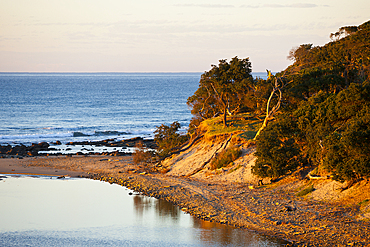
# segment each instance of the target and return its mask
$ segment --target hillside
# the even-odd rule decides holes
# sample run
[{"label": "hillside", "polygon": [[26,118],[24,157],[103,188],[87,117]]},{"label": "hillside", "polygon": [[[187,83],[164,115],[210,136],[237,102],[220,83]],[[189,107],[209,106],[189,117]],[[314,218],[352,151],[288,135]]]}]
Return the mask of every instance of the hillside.
[{"label": "hillside", "polygon": [[[256,119],[245,120],[246,115],[240,115],[230,120],[230,127],[222,133],[222,119],[217,118],[203,122],[199,127],[199,131],[201,136],[197,141],[183,151],[168,158],[161,163],[162,169],[169,176],[194,178],[208,181],[209,182],[238,183],[245,184],[245,186],[253,189],[266,188],[280,188],[294,194],[298,194],[307,188],[311,188],[302,198],[315,202],[317,201],[330,203],[334,203],[338,205],[356,208],[357,219],[370,220],[370,183],[366,180],[360,181],[354,186],[348,186],[349,182],[341,182],[333,180],[331,176],[318,176],[317,174],[326,172],[319,171],[315,166],[306,167],[302,167],[273,181],[269,178],[261,178],[252,173],[252,168],[255,164],[257,157],[255,156],[256,146],[251,138],[263,121]],[[224,150],[233,146],[238,146],[241,150],[241,156],[233,162],[218,169],[212,169],[210,164],[212,160],[219,155]],[[259,184],[261,179],[263,185]]]},{"label": "hillside", "polygon": [[[255,162],[251,172],[261,178],[269,178],[275,181],[285,176],[301,170],[315,170],[315,175],[330,178],[336,181],[348,183],[348,188],[362,181],[368,181],[370,176],[370,20],[358,26],[347,26],[339,28],[338,32],[331,34],[332,41],[322,47],[311,44],[303,44],[291,50],[288,58],[295,62],[283,71],[274,75],[268,70],[268,80],[251,77],[251,64],[248,58],[241,59],[235,57],[229,62],[223,58],[218,65],[212,65],[212,69],[204,73],[201,77],[198,90],[187,100],[193,116],[189,129],[190,136],[200,132],[207,126],[206,139],[213,135],[227,135],[234,132],[234,139],[255,144]],[[220,163],[217,159],[212,163]]]}]

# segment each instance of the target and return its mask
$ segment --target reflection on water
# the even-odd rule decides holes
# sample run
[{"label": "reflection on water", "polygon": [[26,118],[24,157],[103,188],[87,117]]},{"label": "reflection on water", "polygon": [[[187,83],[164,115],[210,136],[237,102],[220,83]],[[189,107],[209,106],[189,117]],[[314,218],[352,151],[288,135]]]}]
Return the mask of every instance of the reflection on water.
[{"label": "reflection on water", "polygon": [[[212,246],[216,245],[225,246],[279,246],[276,241],[269,242],[266,237],[253,233],[253,232],[224,225],[212,222],[201,220],[195,217],[190,217],[190,224],[193,230],[192,238],[199,240],[203,243],[211,244]],[[180,215],[184,213],[176,206],[166,201],[135,195],[133,199],[135,207],[135,212],[138,217],[142,217],[146,214],[144,213],[154,209],[156,214],[161,221],[170,220],[174,224],[178,224],[180,219]]]},{"label": "reflection on water", "polygon": [[283,242],[255,234],[249,231],[203,221],[184,213],[177,207],[165,201],[138,195],[129,196],[130,190],[120,186],[87,179],[60,179],[48,177],[12,176],[4,176],[0,182],[0,246],[100,246],[104,245],[115,246],[283,246]]},{"label": "reflection on water", "polygon": [[182,213],[179,209],[179,208],[170,203],[166,201],[139,195],[135,195],[133,198],[134,206],[136,214],[139,217],[143,217],[144,213],[150,210],[154,209],[155,212],[161,220],[167,219],[171,220],[175,222],[179,220],[179,214]]}]

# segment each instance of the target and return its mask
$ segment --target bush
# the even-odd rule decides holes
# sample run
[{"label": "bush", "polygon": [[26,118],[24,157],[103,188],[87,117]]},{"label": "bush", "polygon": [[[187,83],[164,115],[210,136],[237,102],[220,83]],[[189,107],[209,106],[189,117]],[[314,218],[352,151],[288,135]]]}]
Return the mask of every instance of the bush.
[{"label": "bush", "polygon": [[133,161],[135,164],[146,163],[147,163],[151,162],[152,154],[150,151],[148,151],[142,142],[140,142],[135,145],[135,149],[133,155]]},{"label": "bush", "polygon": [[217,169],[228,166],[231,163],[240,157],[242,153],[241,149],[238,147],[231,147],[231,148],[224,150],[218,154],[216,158],[213,159],[210,165],[210,166],[212,170]]},{"label": "bush", "polygon": [[169,155],[175,148],[180,146],[182,144],[188,140],[188,136],[186,135],[181,135],[177,133],[181,126],[177,121],[175,121],[169,126],[163,124],[159,127],[157,126],[155,131],[153,132],[155,133],[154,140],[156,143],[158,147],[157,149],[157,153],[159,157],[163,158]]},{"label": "bush", "polygon": [[257,158],[255,165],[252,168],[252,172],[260,177],[278,178],[296,169],[301,162],[300,149],[294,137],[294,133],[296,132],[296,127],[293,122],[286,120],[280,120],[282,121],[270,123],[265,130],[261,132],[257,139],[257,150],[255,154]]}]

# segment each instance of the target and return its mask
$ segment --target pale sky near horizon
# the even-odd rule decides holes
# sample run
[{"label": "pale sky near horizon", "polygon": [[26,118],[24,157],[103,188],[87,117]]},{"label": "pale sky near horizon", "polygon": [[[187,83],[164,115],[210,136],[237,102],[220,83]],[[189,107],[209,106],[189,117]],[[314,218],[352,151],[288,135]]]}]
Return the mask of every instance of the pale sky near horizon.
[{"label": "pale sky near horizon", "polygon": [[238,0],[219,1],[201,0],[72,0],[0,0],[0,72],[203,72],[209,70],[212,64],[217,64],[220,59],[230,59],[236,56],[240,58],[250,57],[254,73],[268,70],[277,71],[284,70],[291,62],[286,57],[293,47],[309,43],[320,46],[330,41],[329,35],[343,26],[360,25],[370,19],[370,0],[297,0],[262,0],[258,1]]}]

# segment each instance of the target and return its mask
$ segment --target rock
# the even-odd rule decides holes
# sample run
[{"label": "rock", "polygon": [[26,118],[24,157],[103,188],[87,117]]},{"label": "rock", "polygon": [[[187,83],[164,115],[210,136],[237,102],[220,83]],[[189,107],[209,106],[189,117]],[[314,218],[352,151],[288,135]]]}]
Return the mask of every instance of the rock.
[{"label": "rock", "polygon": [[296,207],[294,206],[288,205],[290,206],[285,206],[286,211],[289,212],[296,211]]},{"label": "rock", "polygon": [[282,223],[283,222],[279,220],[274,222],[276,226],[277,225],[281,225]]}]

